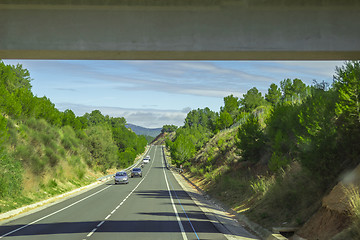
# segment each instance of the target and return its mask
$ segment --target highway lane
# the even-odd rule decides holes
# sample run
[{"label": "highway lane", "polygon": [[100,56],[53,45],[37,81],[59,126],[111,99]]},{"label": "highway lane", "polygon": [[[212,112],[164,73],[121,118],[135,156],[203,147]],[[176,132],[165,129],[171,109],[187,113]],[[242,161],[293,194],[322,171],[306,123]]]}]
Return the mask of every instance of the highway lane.
[{"label": "highway lane", "polygon": [[161,146],[154,146],[148,151],[151,158],[150,163],[145,165],[142,178],[131,178],[129,184],[121,185],[115,185],[110,181],[84,193],[34,213],[0,225],[0,239],[76,239],[78,240],[93,239],[176,239],[182,240],[191,239],[226,239],[216,229],[203,213],[182,189],[175,179],[170,171],[164,168]]}]

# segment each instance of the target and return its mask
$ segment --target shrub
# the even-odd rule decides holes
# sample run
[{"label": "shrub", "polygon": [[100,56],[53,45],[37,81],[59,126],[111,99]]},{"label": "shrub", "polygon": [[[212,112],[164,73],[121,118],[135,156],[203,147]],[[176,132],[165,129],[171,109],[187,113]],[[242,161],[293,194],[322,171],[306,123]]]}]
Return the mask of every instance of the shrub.
[{"label": "shrub", "polygon": [[35,154],[29,157],[32,170],[35,174],[39,174],[43,172],[45,168],[46,164],[46,161],[38,156],[38,155]]},{"label": "shrub", "polygon": [[76,148],[80,145],[80,141],[79,140],[76,136],[75,132],[72,127],[68,126],[66,126],[62,128],[63,134],[63,136],[61,140],[61,144],[63,145],[65,149],[70,150],[74,152],[76,152]]},{"label": "shrub", "polygon": [[49,125],[46,121],[47,120],[41,119],[39,119],[31,118],[27,120],[26,123],[28,127],[36,131],[44,131],[44,129],[47,129]]},{"label": "shrub", "polygon": [[69,164],[72,166],[76,166],[81,163],[81,158],[78,156],[71,156],[68,160]]},{"label": "shrub", "polygon": [[54,167],[59,161],[59,157],[56,153],[52,148],[46,147],[45,150],[45,154],[48,159],[51,166]]},{"label": "shrub", "polygon": [[86,170],[85,166],[81,165],[78,165],[80,166],[76,168],[76,175],[80,181],[81,180],[84,178],[86,171]]},{"label": "shrub", "polygon": [[21,193],[22,189],[22,180],[23,178],[22,173],[23,171],[21,163],[8,155],[2,150],[0,150],[0,196],[3,197],[14,197]]},{"label": "shrub", "polygon": [[15,150],[14,155],[15,158],[25,162],[30,162],[30,158],[34,153],[34,149],[29,145],[23,144],[19,144]]},{"label": "shrub", "polygon": [[250,181],[250,185],[254,192],[258,194],[265,195],[273,184],[275,183],[275,177],[273,176],[267,178],[264,176],[257,176],[257,179],[252,181]]},{"label": "shrub", "polygon": [[197,167],[193,166],[190,167],[190,172],[195,175],[199,174],[198,173],[198,171]]},{"label": "shrub", "polygon": [[287,160],[287,156],[285,156],[279,153],[275,152],[274,151],[270,159],[268,164],[269,170],[276,173],[284,169],[291,161],[288,158]]}]

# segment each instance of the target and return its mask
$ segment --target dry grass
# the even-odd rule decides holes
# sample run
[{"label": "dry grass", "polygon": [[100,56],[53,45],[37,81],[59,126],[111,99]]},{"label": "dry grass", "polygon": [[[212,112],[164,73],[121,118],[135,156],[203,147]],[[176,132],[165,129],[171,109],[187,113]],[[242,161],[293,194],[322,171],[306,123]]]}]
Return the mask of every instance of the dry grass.
[{"label": "dry grass", "polygon": [[347,232],[349,239],[360,239],[360,192],[359,187],[352,185],[351,186],[346,188],[345,192],[347,197],[350,208],[350,215],[352,216],[353,222],[348,232]]},{"label": "dry grass", "polygon": [[352,185],[350,187],[346,188],[346,193],[350,207],[351,214],[355,219],[360,220],[360,194],[359,187]]}]

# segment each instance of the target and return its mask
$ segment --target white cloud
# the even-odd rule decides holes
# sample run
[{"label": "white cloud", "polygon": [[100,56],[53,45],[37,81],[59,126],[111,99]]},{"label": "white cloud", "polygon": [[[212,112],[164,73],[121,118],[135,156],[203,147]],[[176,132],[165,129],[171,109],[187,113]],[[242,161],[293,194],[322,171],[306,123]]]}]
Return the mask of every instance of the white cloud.
[{"label": "white cloud", "polygon": [[163,125],[170,124],[181,126],[183,125],[188,112],[181,110],[169,110],[147,109],[137,109],[123,108],[100,106],[94,106],[78,104],[66,103],[60,103],[55,105],[60,111],[64,111],[66,109],[71,109],[77,116],[81,116],[86,113],[90,113],[94,110],[100,110],[103,115],[108,115],[112,117],[124,117],[128,123],[134,124],[140,126],[148,128],[161,128]]},{"label": "white cloud", "polygon": [[181,93],[185,94],[201,96],[217,97],[222,98],[228,96],[232,94],[235,96],[240,97],[242,97],[244,93],[230,91],[222,90],[216,90],[190,89],[186,89]]}]

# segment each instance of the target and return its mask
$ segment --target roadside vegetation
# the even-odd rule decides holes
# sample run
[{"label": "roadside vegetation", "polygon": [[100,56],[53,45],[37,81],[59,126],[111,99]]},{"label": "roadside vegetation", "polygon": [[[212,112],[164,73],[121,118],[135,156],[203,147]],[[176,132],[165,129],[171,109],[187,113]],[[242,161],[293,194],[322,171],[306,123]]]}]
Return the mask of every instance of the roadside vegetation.
[{"label": "roadside vegetation", "polygon": [[71,110],[59,111],[48,98],[34,96],[31,90],[31,82],[30,73],[20,65],[15,66],[6,65],[0,60],[0,195],[0,213],[62,193],[95,181],[97,177],[106,173],[111,169],[123,168],[132,164],[137,155],[143,153],[147,142],[145,136],[139,136],[125,127],[126,122],[125,118],[115,118],[102,115],[99,110],[95,110],[80,117],[76,116]]},{"label": "roadside vegetation", "polygon": [[[165,140],[173,165],[184,168],[187,176],[213,196],[224,202],[234,210],[245,214],[254,221],[266,227],[289,225],[294,226],[302,226],[321,206],[322,197],[337,184],[340,174],[346,170],[355,168],[359,164],[360,150],[360,61],[350,61],[336,68],[332,85],[315,81],[309,87],[299,79],[285,79],[278,85],[272,83],[264,97],[254,86],[240,99],[231,95],[224,98],[224,105],[219,112],[213,112],[207,108],[194,110],[187,115],[184,126],[172,130],[176,133],[173,138]],[[359,220],[357,212],[359,198],[353,198],[355,203],[350,215],[354,217],[352,221],[358,228]],[[354,230],[355,234],[359,238],[360,234]]]}]

